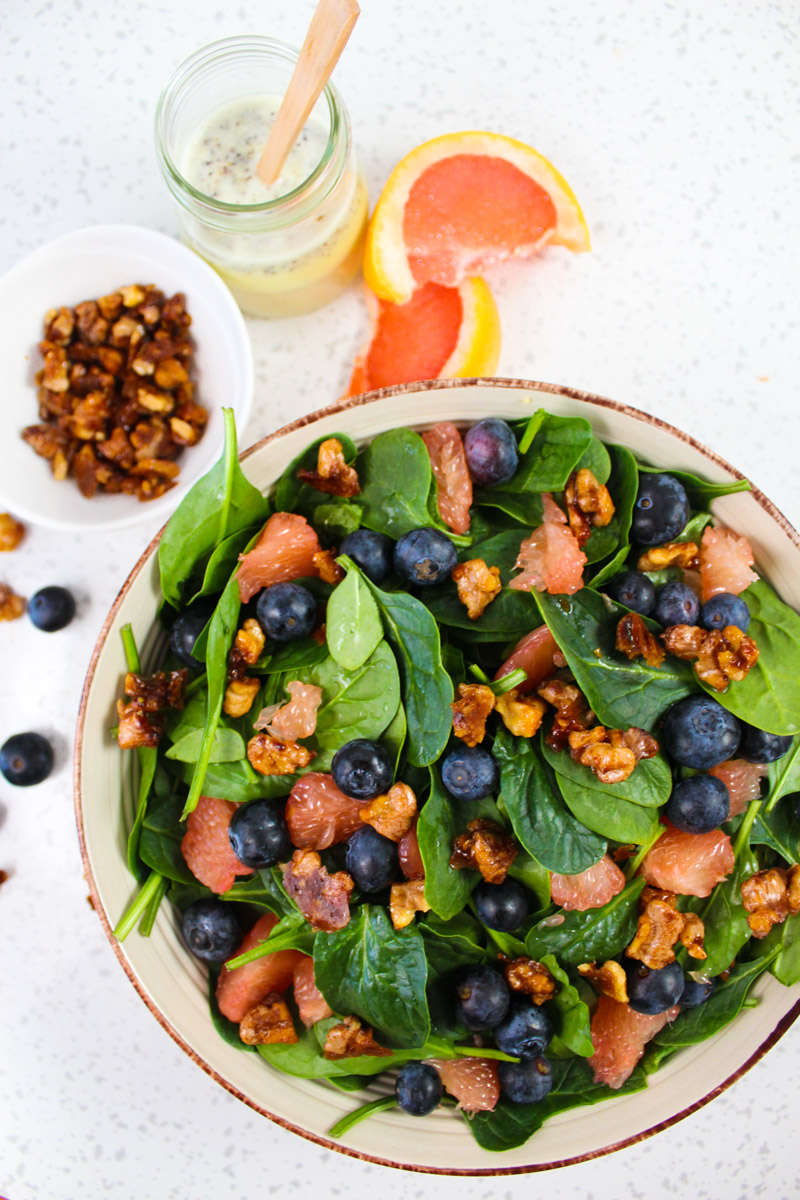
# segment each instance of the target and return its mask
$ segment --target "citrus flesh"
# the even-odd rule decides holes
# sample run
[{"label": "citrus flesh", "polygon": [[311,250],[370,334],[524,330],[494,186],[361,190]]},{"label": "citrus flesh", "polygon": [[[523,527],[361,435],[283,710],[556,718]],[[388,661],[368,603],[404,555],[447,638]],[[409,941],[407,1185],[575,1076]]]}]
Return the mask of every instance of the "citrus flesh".
[{"label": "citrus flesh", "polygon": [[496,1106],[500,1093],[496,1061],[474,1057],[464,1057],[455,1059],[427,1060],[436,1070],[446,1091],[458,1101],[458,1107],[467,1112],[492,1111]]},{"label": "citrus flesh", "polygon": [[566,910],[584,911],[602,906],[607,903],[624,888],[626,880],[622,871],[616,863],[606,854],[594,865],[581,873],[570,875],[551,874],[551,899]]},{"label": "citrus flesh", "polygon": [[769,768],[768,764],[751,763],[744,759],[731,759],[709,769],[707,773],[719,779],[727,786],[730,796],[729,820],[743,813],[750,801],[761,798],[761,779],[768,775]]},{"label": "citrus flesh", "polygon": [[630,1075],[644,1052],[645,1046],[664,1026],[678,1015],[679,1007],[675,1006],[666,1012],[653,1015],[647,1015],[636,1012],[627,1005],[601,994],[591,1022],[591,1031],[594,1053],[587,1061],[593,1070],[595,1082],[602,1083],[613,1089],[619,1089]]},{"label": "citrus flesh", "polygon": [[237,808],[236,804],[225,800],[201,795],[195,808],[187,818],[186,831],[181,842],[181,853],[192,874],[203,884],[218,895],[233,887],[237,875],[250,875],[254,870],[240,862],[232,849],[228,834],[231,819]]},{"label": "citrus flesh", "polygon": [[649,885],[680,894],[707,897],[718,883],[725,879],[734,866],[735,858],[729,837],[718,829],[701,835],[680,831],[667,822],[665,832],[648,852],[639,871]]},{"label": "citrus flesh", "polygon": [[550,594],[573,594],[583,587],[583,568],[587,560],[568,524],[566,516],[554,501],[549,493],[542,493],[543,521],[530,536],[522,541],[515,566],[521,569],[521,573],[509,582],[510,589],[546,591]]},{"label": "citrus flesh", "polygon": [[322,1020],[332,1015],[332,1011],[317,987],[315,981],[313,958],[307,955],[301,955],[301,960],[295,967],[293,975],[293,987],[294,997],[300,1018],[306,1028],[311,1028],[317,1021]]},{"label": "citrus flesh", "polygon": [[495,674],[495,680],[499,680],[513,671],[520,669],[526,672],[527,680],[517,686],[516,691],[524,694],[529,692],[554,672],[557,666],[564,666],[564,661],[556,642],[546,625],[541,625],[523,637],[514,647],[511,654]]},{"label": "citrus flesh", "polygon": [[329,773],[309,772],[298,780],[292,787],[285,809],[285,817],[291,841],[295,847],[322,850],[347,839],[365,823],[359,814],[365,804],[364,800],[349,797],[340,791]]},{"label": "citrus flesh", "polygon": [[[284,992],[293,981],[295,970],[305,956],[295,950],[290,949],[266,955],[252,962],[230,970],[224,965],[218,980],[216,994],[218,1006],[223,1015],[233,1022],[240,1023],[249,1011],[271,992]],[[273,914],[267,913],[258,920],[239,946],[233,958],[254,948],[266,939],[279,919]]]},{"label": "citrus flesh", "polygon": [[280,582],[285,582],[304,577],[318,577],[319,571],[312,558],[321,548],[316,534],[304,517],[297,514],[278,512],[270,516],[256,544],[241,560],[237,577],[241,601],[245,603],[261,589]]},{"label": "citrus flesh", "polygon": [[707,526],[703,533],[699,554],[702,589],[701,599],[704,603],[715,595],[723,593],[738,595],[759,578],[750,568],[754,565],[753,551],[748,539],[722,526]]},{"label": "citrus flesh", "polygon": [[470,526],[470,509],[473,497],[473,489],[460,432],[452,422],[446,421],[439,423],[422,435],[431,460],[431,464],[438,488],[437,502],[439,514],[456,534],[466,534]]}]

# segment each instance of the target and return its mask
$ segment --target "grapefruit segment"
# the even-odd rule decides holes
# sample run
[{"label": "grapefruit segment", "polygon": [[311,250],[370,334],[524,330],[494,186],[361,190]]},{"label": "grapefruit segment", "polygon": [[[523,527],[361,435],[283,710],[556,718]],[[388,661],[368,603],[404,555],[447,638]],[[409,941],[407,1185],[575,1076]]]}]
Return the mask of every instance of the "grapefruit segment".
[{"label": "grapefruit segment", "polygon": [[626,881],[624,874],[617,864],[606,854],[594,865],[581,873],[570,875],[551,874],[551,899],[566,910],[584,911],[602,906],[623,890]]},{"label": "grapefruit segment", "polygon": [[716,594],[725,593],[738,595],[752,583],[757,581],[758,577],[751,569],[754,562],[753,552],[748,539],[722,526],[707,526],[703,533],[699,554],[702,589],[701,598],[704,603]]},{"label": "grapefruit segment", "polygon": [[417,834],[417,820],[398,842],[398,857],[401,870],[406,879],[412,881],[424,880],[425,876],[425,870],[420,851]]},{"label": "grapefruit segment", "polygon": [[468,1113],[494,1110],[500,1095],[500,1087],[498,1078],[496,1061],[475,1057],[463,1057],[454,1059],[437,1059],[427,1060],[436,1070],[446,1091],[458,1101],[457,1107]]},{"label": "grapefruit segment", "polygon": [[[248,1012],[272,991],[284,992],[293,981],[295,970],[305,956],[295,950],[289,949],[266,955],[250,963],[230,970],[224,965],[218,979],[216,993],[218,1006],[223,1015],[235,1023],[241,1022]],[[232,957],[242,954],[263,942],[277,923],[278,917],[268,912],[257,921]]]},{"label": "grapefruit segment", "polygon": [[301,1021],[308,1028],[312,1027],[317,1021],[327,1018],[333,1014],[324,997],[316,986],[315,980],[313,958],[307,955],[301,955],[293,974],[293,983],[294,997]]},{"label": "grapefruit segment", "polygon": [[313,736],[316,728],[317,712],[322,699],[322,689],[314,685],[307,685],[295,680],[287,683],[286,687],[291,699],[284,704],[271,705],[261,711],[254,724],[255,730],[263,730],[282,740],[292,741]]},{"label": "grapefruit segment", "polygon": [[285,809],[285,817],[292,844],[299,849],[321,850],[346,839],[365,823],[359,814],[365,802],[347,796],[339,790],[330,774],[310,771],[293,785]]},{"label": "grapefruit segment", "polygon": [[241,559],[237,577],[241,601],[246,604],[261,588],[303,577],[318,577],[319,571],[312,558],[322,549],[316,534],[305,518],[297,514],[279,512],[270,516],[255,546]]},{"label": "grapefruit segment", "polygon": [[707,897],[718,883],[725,879],[734,866],[735,858],[729,837],[719,829],[703,834],[685,833],[666,822],[666,831],[647,853],[641,865],[640,873],[649,885],[680,894]]},{"label": "grapefruit segment", "polygon": [[544,515],[542,524],[527,538],[522,541],[515,566],[522,572],[508,583],[511,589],[545,591],[551,594],[573,594],[583,587],[583,567],[587,560],[577,540],[567,524],[567,517],[554,501],[549,493],[542,493]]},{"label": "grapefruit segment", "polygon": [[556,668],[565,665],[565,661],[547,625],[542,625],[523,637],[514,647],[510,656],[497,671],[494,678],[498,680],[518,669],[525,670],[528,676],[527,681],[517,686],[517,691],[524,694],[529,692],[551,675]]},{"label": "grapefruit segment", "polygon": [[750,801],[757,799],[761,796],[761,779],[768,775],[769,768],[768,764],[751,763],[744,759],[728,760],[709,769],[708,773],[721,780],[727,787],[730,794],[730,807],[728,819],[734,818],[744,812]]},{"label": "grapefruit segment", "polygon": [[236,804],[223,799],[201,796],[195,808],[188,816],[185,833],[181,843],[181,853],[192,874],[203,884],[217,894],[226,893],[233,885],[237,875],[250,875],[254,870],[240,862],[232,849],[228,834],[231,819],[237,808]]},{"label": "grapefruit segment", "polygon": [[438,510],[442,519],[457,534],[466,534],[470,526],[470,511],[473,495],[473,489],[461,435],[456,426],[450,421],[439,423],[422,435],[431,460],[431,464],[438,490]]},{"label": "grapefruit segment", "polygon": [[675,1019],[679,1012],[679,1005],[665,1012],[654,1015],[646,1015],[635,1012],[627,1005],[601,994],[591,1022],[591,1035],[595,1053],[587,1060],[594,1072],[594,1082],[606,1084],[611,1089],[619,1089],[630,1075],[641,1057],[648,1042],[669,1022]]}]

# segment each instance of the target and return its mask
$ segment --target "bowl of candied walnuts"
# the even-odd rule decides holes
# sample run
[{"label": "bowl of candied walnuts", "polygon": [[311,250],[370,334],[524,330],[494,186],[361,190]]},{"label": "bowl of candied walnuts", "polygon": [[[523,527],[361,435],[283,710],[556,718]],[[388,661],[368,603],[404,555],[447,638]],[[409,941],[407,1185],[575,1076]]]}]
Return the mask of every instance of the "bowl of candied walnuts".
[{"label": "bowl of candied walnuts", "polygon": [[2,340],[8,372],[0,414],[0,503],[28,521],[62,529],[109,529],[166,518],[187,490],[218,459],[223,439],[222,405],[233,407],[240,430],[245,425],[253,398],[252,352],[244,321],[228,289],[205,262],[173,238],[141,227],[107,224],[66,234],[29,255],[0,280],[0,300],[4,313]]}]

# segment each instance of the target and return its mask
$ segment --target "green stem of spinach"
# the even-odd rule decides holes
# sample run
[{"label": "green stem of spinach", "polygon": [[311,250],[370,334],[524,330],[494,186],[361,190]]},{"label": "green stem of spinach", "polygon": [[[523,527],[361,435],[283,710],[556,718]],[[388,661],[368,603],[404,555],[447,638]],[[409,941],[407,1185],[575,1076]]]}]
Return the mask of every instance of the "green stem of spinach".
[{"label": "green stem of spinach", "polygon": [[170,881],[162,875],[159,880],[159,885],[154,888],[153,894],[142,916],[139,926],[139,935],[149,938],[162,901],[168,890]]},{"label": "green stem of spinach", "polygon": [[128,672],[139,673],[141,668],[139,655],[135,640],[130,623],[126,623],[120,630],[125,655]]},{"label": "green stem of spinach", "polygon": [[232,408],[223,408],[223,412],[225,431],[225,473],[219,517],[216,545],[220,544],[225,538],[232,496],[233,477],[237,458],[236,450],[237,446],[235,420]]},{"label": "green stem of spinach", "polygon": [[661,825],[651,839],[639,848],[638,852],[628,861],[624,869],[624,873],[627,880],[631,880],[635,875],[649,851],[662,836],[666,832],[666,827]]},{"label": "green stem of spinach", "polygon": [[285,932],[272,938],[267,938],[251,949],[227,961],[226,965],[229,970],[244,966],[265,956],[281,950],[296,948],[297,932]]},{"label": "green stem of spinach", "polygon": [[509,673],[498,680],[493,682],[489,685],[495,696],[500,696],[512,690],[528,680],[527,673],[522,669],[518,669]]},{"label": "green stem of spinach", "polygon": [[368,1102],[336,1122],[328,1131],[329,1136],[340,1138],[356,1125],[373,1114],[390,1109],[397,1106],[397,1100],[394,1094]]},{"label": "green stem of spinach", "polygon": [[159,896],[159,903],[163,894],[162,887],[165,879],[159,872],[153,871],[114,929],[113,934],[118,941],[122,942],[134,928],[141,917],[143,917],[151,904],[155,903],[155,898]]},{"label": "green stem of spinach", "polygon": [[191,680],[186,686],[184,693],[184,698],[188,699],[206,685],[206,676],[204,672],[202,674]]},{"label": "green stem of spinach", "polygon": [[472,663],[468,665],[469,672],[481,683],[487,685],[491,683],[489,676],[476,664]]},{"label": "green stem of spinach", "polygon": [[546,417],[544,410],[538,410],[530,419],[518,445],[518,450],[521,455],[525,454],[530,448],[538,431]]},{"label": "green stem of spinach", "polygon": [[749,805],[741,824],[737,832],[733,847],[735,856],[737,860],[745,847],[749,845],[750,832],[757,816],[762,806],[763,801],[752,801]]}]

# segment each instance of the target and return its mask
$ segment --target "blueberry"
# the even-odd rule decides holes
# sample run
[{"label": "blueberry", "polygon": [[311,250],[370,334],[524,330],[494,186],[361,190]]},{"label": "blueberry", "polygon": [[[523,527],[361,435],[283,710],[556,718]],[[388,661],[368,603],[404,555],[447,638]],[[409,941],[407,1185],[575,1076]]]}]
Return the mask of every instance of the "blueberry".
[{"label": "blueberry", "polygon": [[750,610],[742,599],[738,596],[732,596],[730,592],[721,592],[716,596],[712,596],[710,600],[706,600],[700,618],[700,623],[704,629],[724,629],[726,625],[734,625],[744,633],[747,633],[747,628],[750,623]]},{"label": "blueberry", "polygon": [[553,1032],[551,1021],[543,1007],[536,1006],[528,997],[515,995],[511,999],[508,1013],[504,1019],[492,1029],[492,1033],[497,1047],[505,1053],[522,1058],[530,1057],[543,1051],[551,1040]]},{"label": "blueberry", "polygon": [[191,952],[204,963],[221,964],[235,952],[241,939],[241,933],[236,915],[229,904],[215,898],[204,898],[194,902],[184,912],[182,922],[183,936]]},{"label": "blueberry", "polygon": [[47,778],[52,769],[54,761],[53,749],[49,741],[37,732],[25,732],[10,737],[0,748],[0,771],[9,783],[19,786],[29,786],[37,784]]},{"label": "blueberry", "polygon": [[276,641],[283,642],[297,639],[309,635],[316,624],[317,610],[317,603],[312,593],[305,588],[295,583],[281,582],[264,589],[259,595],[256,607],[258,621],[266,635]]},{"label": "blueberry", "polygon": [[76,606],[72,594],[65,588],[58,586],[48,586],[37,591],[29,601],[28,608],[30,619],[37,628],[48,632],[59,631],[68,625],[75,616]]},{"label": "blueberry", "polygon": [[228,832],[229,840],[235,855],[244,865],[254,868],[270,867],[291,856],[293,849],[281,804],[269,799],[256,799],[238,807],[231,820]]},{"label": "blueberry", "polygon": [[697,981],[687,975],[679,1001],[682,1010],[696,1008],[707,1001],[716,987],[717,979],[713,978],[706,980]]},{"label": "blueberry", "polygon": [[466,969],[461,973],[456,982],[456,1014],[461,1023],[474,1032],[493,1029],[503,1020],[508,1010],[510,1001],[510,993],[508,985],[503,975],[493,967],[486,965],[481,965]]},{"label": "blueberry", "polygon": [[639,1013],[653,1015],[667,1011],[678,1002],[685,986],[685,977],[679,964],[675,961],[660,969],[652,969],[635,960],[629,960],[624,963],[626,974],[630,1008]]},{"label": "blueberry", "polygon": [[552,1088],[552,1075],[550,1063],[544,1056],[538,1055],[519,1063],[499,1062],[497,1069],[501,1092],[511,1102],[524,1104],[535,1103],[544,1099]]},{"label": "blueberry", "polygon": [[419,528],[402,535],[395,545],[393,557],[394,568],[399,576],[410,584],[427,587],[437,584],[449,578],[452,571],[457,564],[457,553],[453,542],[443,533],[435,529],[427,528]]},{"label": "blueberry", "polygon": [[353,879],[360,891],[370,893],[380,891],[390,885],[398,871],[398,852],[396,843],[383,836],[370,826],[365,825],[354,833],[348,841],[346,855],[346,869]]},{"label": "blueberry", "polygon": [[393,779],[393,760],[387,750],[378,742],[366,739],[356,739],[343,745],[332,758],[331,771],[335,784],[345,795],[358,799],[369,799],[388,791]]},{"label": "blueberry", "polygon": [[528,915],[530,910],[528,895],[524,887],[515,879],[507,877],[501,884],[480,883],[473,894],[478,916],[484,925],[492,929],[505,932],[510,932],[518,928]]},{"label": "blueberry", "polygon": [[452,750],[442,764],[442,780],[449,793],[458,800],[482,800],[496,790],[500,775],[496,763],[489,752],[480,746],[466,746],[459,750]]},{"label": "blueberry", "polygon": [[500,484],[511,479],[517,469],[519,454],[516,440],[510,427],[505,421],[495,418],[486,418],[473,425],[464,436],[464,449],[470,474],[474,482],[480,485]]},{"label": "blueberry", "polygon": [[401,1066],[396,1079],[396,1095],[398,1106],[406,1113],[416,1116],[425,1116],[439,1106],[443,1093],[443,1085],[435,1068],[421,1061],[413,1061]]},{"label": "blueberry", "polygon": [[214,607],[212,603],[206,600],[201,600],[178,615],[171,629],[169,643],[172,654],[185,666],[194,671],[205,671],[205,664],[193,656],[194,645],[210,618]]},{"label": "blueberry", "polygon": [[651,613],[655,604],[656,592],[652,581],[642,572],[632,570],[626,571],[610,580],[603,590],[614,600],[630,609],[643,615],[647,615]]},{"label": "blueberry", "polygon": [[667,712],[663,722],[663,747],[675,763],[699,770],[705,770],[731,758],[736,754],[740,739],[740,725],[737,719],[716,701],[706,695],[693,695],[674,704]]},{"label": "blueberry", "polygon": [[679,481],[669,474],[651,473],[641,473],[632,520],[631,539],[640,545],[649,546],[658,545],[674,539],[680,534],[689,519],[690,505],[685,489]]},{"label": "blueberry", "polygon": [[673,580],[666,583],[657,590],[653,618],[666,628],[675,625],[696,625],[700,614],[700,602],[694,590],[682,581]]},{"label": "blueberry", "polygon": [[340,546],[340,553],[349,556],[370,580],[379,584],[390,572],[392,565],[393,543],[387,535],[366,529],[358,529],[345,537]]},{"label": "blueberry", "polygon": [[699,774],[675,784],[664,811],[672,825],[684,832],[698,834],[711,832],[728,819],[730,807],[730,793],[724,782],[711,775]]},{"label": "blueberry", "polygon": [[791,735],[778,735],[769,733],[742,722],[741,724],[742,734],[740,748],[741,755],[750,762],[759,763],[767,763],[775,761],[787,753],[792,743],[793,739]]}]

